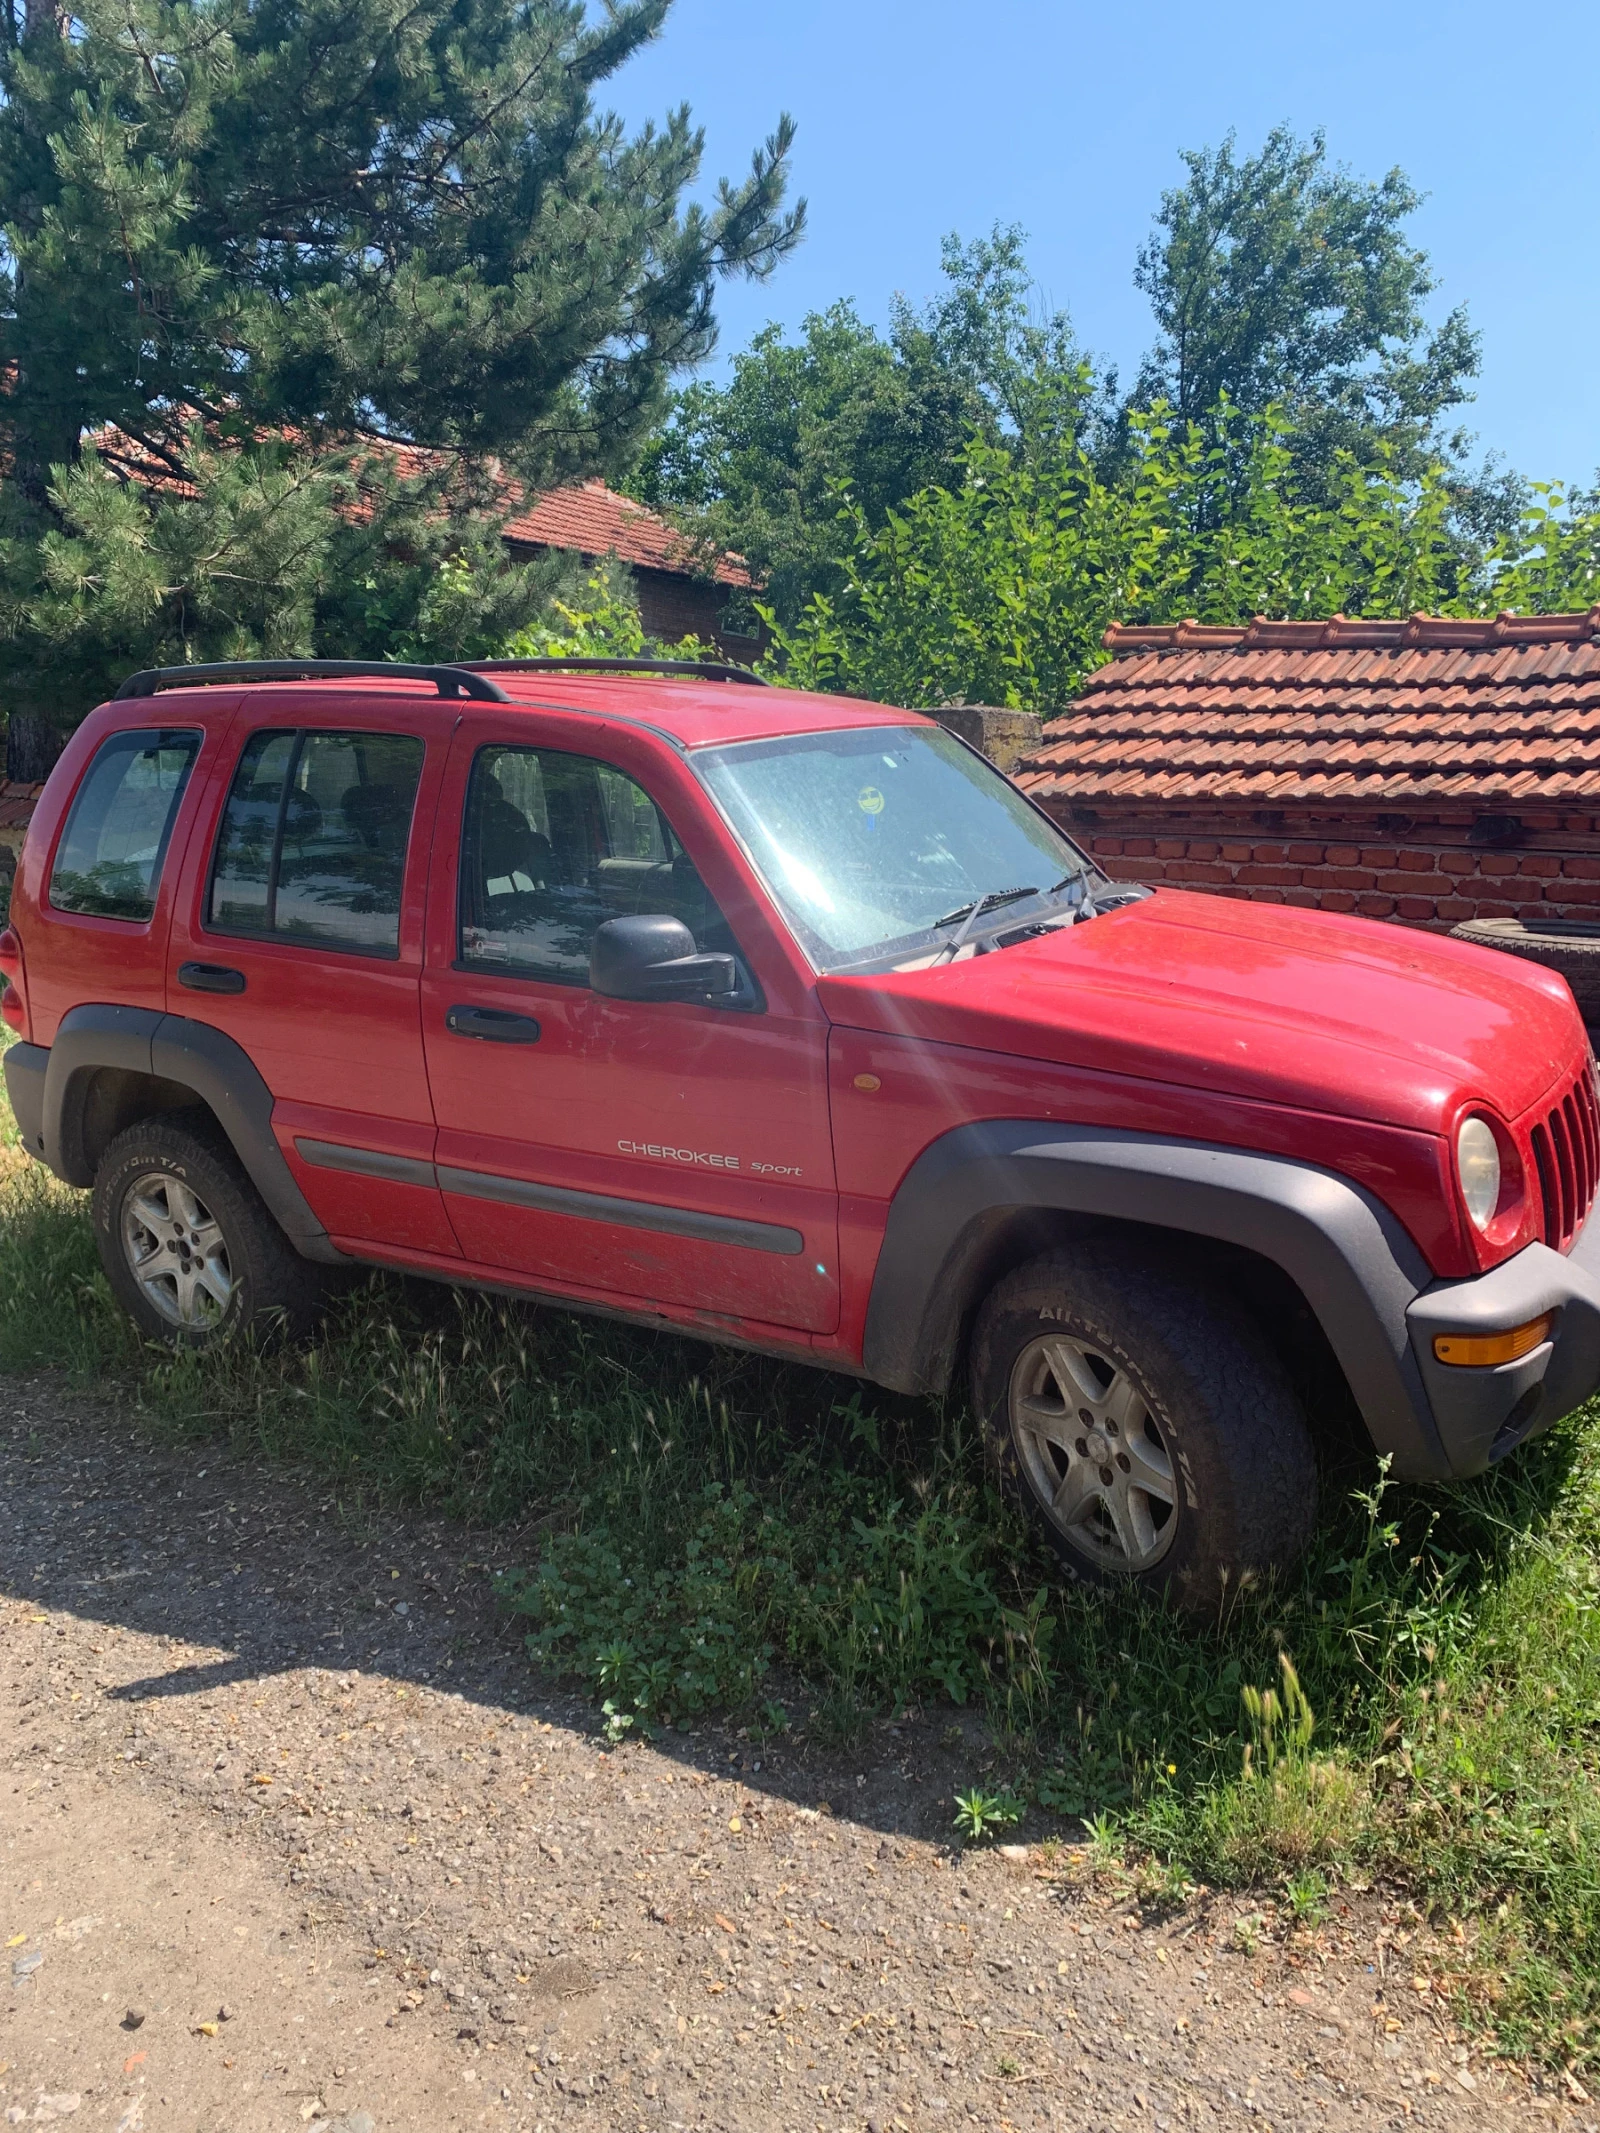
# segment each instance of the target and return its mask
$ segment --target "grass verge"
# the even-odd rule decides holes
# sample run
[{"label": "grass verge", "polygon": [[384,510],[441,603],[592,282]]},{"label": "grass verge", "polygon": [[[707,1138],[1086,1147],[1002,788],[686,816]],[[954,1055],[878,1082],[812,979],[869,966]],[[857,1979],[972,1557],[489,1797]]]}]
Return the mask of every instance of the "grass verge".
[{"label": "grass verge", "polygon": [[532,1657],[593,1691],[613,1738],[727,1709],[758,1730],[787,1725],[773,1682],[806,1683],[805,1726],[848,1741],[877,1714],[945,1698],[982,1706],[1001,1740],[1006,1789],[967,1820],[1009,1828],[1024,1806],[1041,1834],[1051,1813],[1090,1817],[1100,1843],[1146,1859],[1157,1884],[1276,1885],[1287,1914],[1313,1913],[1329,1880],[1398,1879],[1437,1915],[1476,1922],[1458,1989],[1502,2047],[1579,2067],[1600,2062],[1600,1416],[1585,1409],[1484,1480],[1451,1489],[1392,1488],[1369,1469],[1327,1476],[1328,1512],[1300,1575],[1279,1591],[1241,1591],[1213,1623],[1053,1584],[1024,1529],[992,1494],[965,1418],[805,1371],[551,1313],[377,1279],[344,1300],[317,1346],[295,1354],[172,1358],[137,1349],[98,1272],[83,1201],[25,1162],[0,1107],[0,1371],[46,1365],[126,1377],[160,1431],[217,1436],[446,1513],[526,1525],[530,1560],[504,1595],[526,1617]]}]

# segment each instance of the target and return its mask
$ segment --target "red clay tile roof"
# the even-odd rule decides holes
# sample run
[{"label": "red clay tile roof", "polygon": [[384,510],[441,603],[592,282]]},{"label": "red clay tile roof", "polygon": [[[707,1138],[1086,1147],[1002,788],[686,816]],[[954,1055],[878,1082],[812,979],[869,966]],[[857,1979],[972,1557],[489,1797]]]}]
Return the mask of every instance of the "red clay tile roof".
[{"label": "red clay tile roof", "polygon": [[26,827],[43,787],[42,783],[23,783],[0,778],[0,830],[20,830]]},{"label": "red clay tile roof", "polygon": [[[738,557],[721,555],[704,561],[679,532],[645,506],[612,492],[597,480],[539,495],[530,508],[516,511],[505,523],[504,536],[510,541],[574,550],[596,558],[612,552],[629,565],[681,574],[713,576],[718,583],[747,587],[752,580]],[[521,494],[508,483],[507,494]]]},{"label": "red clay tile roof", "polygon": [[1600,612],[1469,620],[1416,615],[1402,622],[1336,617],[1327,622],[1255,621],[1246,628],[1215,628],[1189,621],[1157,627],[1112,626],[1103,639],[1114,658],[1087,678],[1074,704],[1046,726],[1042,747],[1019,769],[1019,781],[1038,799],[1090,805],[1116,800],[1161,804],[1228,801],[1270,806],[1331,801],[1343,806],[1497,806],[1600,798]]},{"label": "red clay tile roof", "polygon": [[[596,560],[612,552],[626,564],[748,589],[753,582],[741,558],[730,553],[705,553],[648,507],[614,492],[597,480],[536,495],[530,505],[523,485],[509,476],[496,475],[498,500],[509,512],[502,537],[517,544],[575,551]],[[193,496],[194,490],[110,425],[91,439],[113,463],[135,480],[169,494]],[[403,478],[415,479],[440,464],[437,458],[410,444],[367,440],[373,454],[387,454]],[[358,519],[366,514],[359,497],[351,508]]]}]

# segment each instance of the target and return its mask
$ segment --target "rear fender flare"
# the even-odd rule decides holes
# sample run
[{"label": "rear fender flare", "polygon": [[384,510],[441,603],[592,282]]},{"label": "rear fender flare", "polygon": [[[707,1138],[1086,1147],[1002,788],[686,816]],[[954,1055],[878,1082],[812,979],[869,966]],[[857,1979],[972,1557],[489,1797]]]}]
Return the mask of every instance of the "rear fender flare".
[{"label": "rear fender flare", "polygon": [[106,1067],[142,1075],[189,1090],[211,1111],[266,1205],[295,1248],[305,1257],[331,1263],[343,1260],[296,1183],[272,1132],[273,1096],[245,1051],[232,1039],[206,1023],[144,1009],[90,1003],[73,1009],[62,1019],[48,1053],[43,1102],[43,1156],[48,1167],[71,1185],[89,1187],[94,1177],[82,1129],[93,1076]]},{"label": "rear fender flare", "polygon": [[1099,1128],[998,1121],[959,1127],[936,1139],[912,1165],[892,1201],[869,1301],[862,1364],[870,1378],[900,1392],[942,1393],[952,1379],[963,1325],[977,1302],[985,1245],[999,1220],[1030,1211],[1106,1217],[1241,1246],[1277,1265],[1296,1285],[1330,1342],[1379,1452],[1391,1454],[1398,1475],[1441,1478],[1451,1472],[1409,1339],[1406,1308],[1433,1277],[1414,1241],[1389,1209],[1349,1180],[1310,1164],[1198,1142]]}]

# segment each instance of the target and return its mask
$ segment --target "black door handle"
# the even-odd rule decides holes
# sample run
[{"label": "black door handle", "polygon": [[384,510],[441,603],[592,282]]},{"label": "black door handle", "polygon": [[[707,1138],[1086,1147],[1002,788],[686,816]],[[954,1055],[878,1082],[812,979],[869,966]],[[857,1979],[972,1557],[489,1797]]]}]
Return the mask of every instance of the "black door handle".
[{"label": "black door handle", "polygon": [[234,968],[194,961],[188,961],[180,965],[178,973],[179,984],[189,989],[220,994],[240,994],[246,990],[246,978],[244,973]]},{"label": "black door handle", "polygon": [[515,1044],[531,1044],[539,1041],[542,1027],[535,1018],[497,1009],[470,1005],[456,1005],[448,1010],[445,1019],[447,1029],[456,1034],[483,1040]]}]

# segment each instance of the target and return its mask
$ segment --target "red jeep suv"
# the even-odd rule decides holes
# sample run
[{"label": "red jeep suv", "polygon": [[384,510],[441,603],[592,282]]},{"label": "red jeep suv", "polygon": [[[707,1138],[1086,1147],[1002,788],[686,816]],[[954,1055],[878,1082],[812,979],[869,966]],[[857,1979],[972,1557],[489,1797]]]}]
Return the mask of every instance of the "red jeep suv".
[{"label": "red jeep suv", "polygon": [[902,710],[756,685],[742,672],[532,661],[437,667],[262,665],[139,673],[78,729],[37,806],[0,945],[8,1091],[27,1147],[92,1200],[108,1280],[146,1334],[192,1344],[312,1313],[330,1266],[355,1260],[533,1296],[855,1373],[899,1392],[942,1394],[966,1374],[999,1467],[1072,1572],[1163,1586],[1194,1603],[1293,1558],[1314,1523],[1317,1468],[1297,1385],[1343,1384],[1399,1476],[1472,1475],[1587,1396],[1600,1380],[1600,1114],[1586,1033],[1561,979],[1494,952],[1361,920],[1112,883],[1016,788],[934,722]]}]

